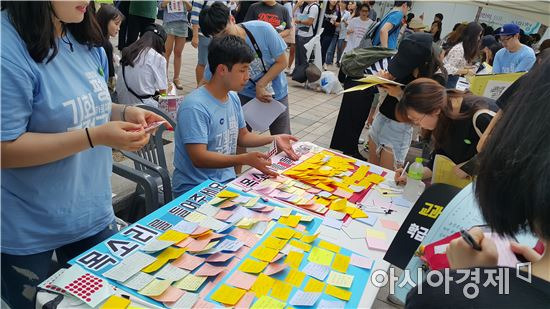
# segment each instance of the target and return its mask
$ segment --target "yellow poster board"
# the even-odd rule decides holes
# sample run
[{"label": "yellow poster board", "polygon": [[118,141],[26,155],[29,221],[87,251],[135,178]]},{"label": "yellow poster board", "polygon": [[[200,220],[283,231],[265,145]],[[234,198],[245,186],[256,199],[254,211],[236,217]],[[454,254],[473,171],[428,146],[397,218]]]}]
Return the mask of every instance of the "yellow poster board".
[{"label": "yellow poster board", "polygon": [[520,72],[518,73],[496,74],[478,75],[467,77],[470,84],[469,88],[472,93],[476,95],[496,99],[514,82],[526,72]]},{"label": "yellow poster board", "polygon": [[436,155],[434,160],[432,176],[432,183],[442,183],[458,187],[459,188],[463,188],[471,182],[470,178],[464,179],[460,178],[455,174],[454,169],[456,165],[452,160],[447,157],[443,155]]}]

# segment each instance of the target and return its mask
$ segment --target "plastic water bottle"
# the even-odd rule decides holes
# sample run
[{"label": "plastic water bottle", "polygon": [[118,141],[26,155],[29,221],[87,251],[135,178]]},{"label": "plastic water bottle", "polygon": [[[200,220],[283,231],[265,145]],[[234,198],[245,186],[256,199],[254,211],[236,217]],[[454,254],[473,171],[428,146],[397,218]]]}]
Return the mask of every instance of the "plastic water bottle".
[{"label": "plastic water bottle", "polygon": [[403,192],[403,198],[413,203],[415,202],[422,193],[424,191],[425,185],[422,181],[423,174],[424,168],[422,164],[422,158],[416,158],[415,162],[409,168],[407,175],[407,182]]}]

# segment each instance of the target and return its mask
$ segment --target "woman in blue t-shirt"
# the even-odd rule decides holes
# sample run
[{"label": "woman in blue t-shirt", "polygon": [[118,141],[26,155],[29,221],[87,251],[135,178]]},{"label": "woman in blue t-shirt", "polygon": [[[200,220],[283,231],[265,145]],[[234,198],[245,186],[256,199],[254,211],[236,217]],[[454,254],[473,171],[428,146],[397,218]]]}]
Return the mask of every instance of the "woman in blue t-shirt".
[{"label": "woman in blue t-shirt", "polygon": [[2,30],[1,45],[1,108],[2,112],[1,131],[1,235],[2,299],[12,308],[33,308],[37,285],[48,277],[54,250],[59,264],[63,265],[74,256],[116,233],[115,217],[113,212],[110,180],[112,165],[111,147],[135,152],[148,142],[149,134],[142,128],[149,123],[163,119],[140,108],[112,104],[106,82],[108,74],[107,58],[102,46],[102,34],[87,1],[69,1],[33,2],[11,1],[2,2],[1,23]]}]

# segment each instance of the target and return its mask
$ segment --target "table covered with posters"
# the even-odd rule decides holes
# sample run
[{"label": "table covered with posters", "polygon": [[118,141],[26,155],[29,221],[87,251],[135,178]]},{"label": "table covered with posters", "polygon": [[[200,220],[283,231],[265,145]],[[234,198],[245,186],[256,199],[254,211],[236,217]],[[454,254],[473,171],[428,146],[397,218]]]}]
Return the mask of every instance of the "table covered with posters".
[{"label": "table covered with posters", "polygon": [[70,261],[71,267],[57,272],[40,285],[42,289],[61,295],[64,306],[81,307],[124,307],[129,305],[157,307],[211,308],[229,306],[241,308],[316,307],[334,308],[371,306],[378,291],[369,278],[373,271],[390,267],[381,259],[412,205],[400,198],[399,189],[392,186],[393,173],[309,143],[300,142],[293,145],[302,157],[294,163],[282,154],[272,157],[272,167],[281,174],[276,178],[268,178],[252,168],[228,185],[207,181]]}]

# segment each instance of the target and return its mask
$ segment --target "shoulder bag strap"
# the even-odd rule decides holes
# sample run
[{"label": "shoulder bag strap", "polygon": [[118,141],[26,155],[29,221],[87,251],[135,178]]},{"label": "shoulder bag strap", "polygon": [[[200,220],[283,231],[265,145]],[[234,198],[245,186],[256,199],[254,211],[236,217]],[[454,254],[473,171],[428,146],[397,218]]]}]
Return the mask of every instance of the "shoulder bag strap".
[{"label": "shoulder bag strap", "polygon": [[473,126],[476,132],[480,138],[482,137],[483,133],[477,126],[477,118],[482,114],[488,114],[493,117],[495,117],[496,114],[497,113],[488,109],[481,109],[477,111],[476,111],[473,116],[472,118]]}]

